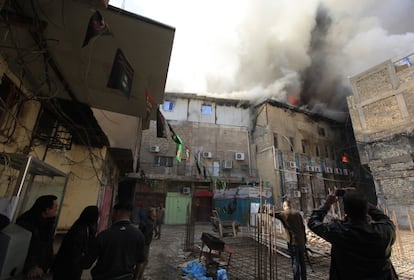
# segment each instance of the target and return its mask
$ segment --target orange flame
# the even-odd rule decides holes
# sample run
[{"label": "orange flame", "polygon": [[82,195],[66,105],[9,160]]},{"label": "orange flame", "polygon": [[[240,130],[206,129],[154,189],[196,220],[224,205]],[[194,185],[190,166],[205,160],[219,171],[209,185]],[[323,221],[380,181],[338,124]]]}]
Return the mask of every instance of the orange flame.
[{"label": "orange flame", "polygon": [[296,97],[292,96],[288,96],[287,99],[288,103],[291,105],[297,106],[299,103],[299,101]]}]

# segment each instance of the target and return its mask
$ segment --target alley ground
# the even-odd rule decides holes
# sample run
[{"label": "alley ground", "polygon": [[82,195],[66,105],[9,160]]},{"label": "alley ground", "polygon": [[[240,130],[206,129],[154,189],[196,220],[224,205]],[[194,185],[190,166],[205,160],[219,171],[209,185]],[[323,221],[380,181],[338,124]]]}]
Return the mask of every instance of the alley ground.
[{"label": "alley ground", "polygon": [[[196,225],[194,232],[194,248],[193,252],[185,252],[184,249],[186,242],[186,227],[174,225],[163,225],[161,239],[152,241],[150,253],[150,261],[145,274],[145,280],[161,280],[192,279],[187,277],[181,271],[180,266],[184,265],[188,262],[194,260],[198,260],[200,254],[201,240],[201,233],[205,232],[217,235],[212,229],[210,225]],[[256,242],[251,237],[253,233],[246,228],[241,228],[241,233],[236,237],[227,237],[221,238],[236,252],[231,256],[230,265],[227,271],[230,280],[243,280],[258,279],[263,280],[267,279],[272,280],[292,279],[292,274],[289,259],[278,253],[276,258],[263,257],[268,250],[266,249],[259,250]],[[414,279],[414,235],[409,231],[401,231],[399,240],[394,247],[393,262],[401,280],[405,280]],[[317,240],[311,240],[309,245],[314,252],[311,257],[312,268],[308,265],[308,280],[323,279],[328,279],[329,263],[330,259],[328,245],[322,243]],[[261,254],[260,269],[262,277],[257,277],[257,270],[258,264],[257,259]],[[88,271],[85,271],[83,279],[90,279]],[[272,269],[270,269],[270,261],[272,264]],[[282,247],[280,252],[283,254]],[[224,253],[223,257],[227,257]]]}]

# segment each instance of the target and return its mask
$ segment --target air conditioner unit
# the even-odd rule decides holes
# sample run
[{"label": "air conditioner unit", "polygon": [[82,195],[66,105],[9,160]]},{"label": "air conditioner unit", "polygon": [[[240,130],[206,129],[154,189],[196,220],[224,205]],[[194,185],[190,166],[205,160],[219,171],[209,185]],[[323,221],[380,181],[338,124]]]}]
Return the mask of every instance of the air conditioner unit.
[{"label": "air conditioner unit", "polygon": [[212,157],[212,153],[210,152],[202,152],[202,157],[205,158],[211,158]]},{"label": "air conditioner unit", "polygon": [[223,166],[224,169],[232,169],[233,165],[233,161],[231,160],[225,160]]},{"label": "air conditioner unit", "polygon": [[313,171],[316,172],[321,172],[321,167],[319,166],[313,166]]},{"label": "air conditioner unit", "polygon": [[191,188],[189,187],[183,187],[182,189],[182,193],[185,194],[190,194],[191,192]]},{"label": "air conditioner unit", "polygon": [[245,156],[244,158],[244,153],[238,152],[236,152],[235,155],[235,159],[238,160],[244,160]]},{"label": "air conditioner unit", "polygon": [[349,175],[349,170],[347,169],[343,169],[342,171],[344,176],[345,174],[346,176]]},{"label": "air conditioner unit", "polygon": [[312,172],[314,172],[314,167],[313,166],[309,166],[309,165],[305,167],[305,171]]},{"label": "air conditioner unit", "polygon": [[334,171],[335,175],[336,174],[342,175],[342,169],[338,168],[335,168]]},{"label": "air conditioner unit", "polygon": [[160,147],[158,146],[151,146],[150,148],[150,152],[156,153],[160,152]]},{"label": "air conditioner unit", "polygon": [[301,197],[301,192],[299,191],[293,191],[293,196],[297,198]]},{"label": "air conditioner unit", "polygon": [[325,167],[325,172],[328,173],[333,173],[333,168],[331,167]]},{"label": "air conditioner unit", "polygon": [[297,168],[296,162],[294,161],[289,161],[288,164],[289,168]]}]

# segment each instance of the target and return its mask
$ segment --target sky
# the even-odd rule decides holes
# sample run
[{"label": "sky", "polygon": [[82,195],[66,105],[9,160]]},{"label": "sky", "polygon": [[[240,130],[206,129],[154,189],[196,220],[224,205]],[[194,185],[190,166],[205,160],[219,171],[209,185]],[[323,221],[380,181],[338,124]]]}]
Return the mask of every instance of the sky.
[{"label": "sky", "polygon": [[165,92],[179,92],[226,98],[246,99],[257,103],[269,98],[282,102],[293,100],[296,105],[338,120],[345,116],[346,107],[346,96],[351,94],[349,78],[389,59],[399,59],[414,51],[414,21],[411,15],[414,10],[414,1],[409,0],[219,0],[200,1],[192,0],[111,0],[110,4],[168,25],[175,28],[175,35],[166,85]]}]

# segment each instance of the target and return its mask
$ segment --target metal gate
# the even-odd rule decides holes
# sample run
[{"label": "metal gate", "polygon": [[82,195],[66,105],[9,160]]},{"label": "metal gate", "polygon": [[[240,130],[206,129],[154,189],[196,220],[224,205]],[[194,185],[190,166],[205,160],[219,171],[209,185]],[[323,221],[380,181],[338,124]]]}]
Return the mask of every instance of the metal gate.
[{"label": "metal gate", "polygon": [[186,224],[187,206],[190,206],[189,209],[191,209],[191,200],[191,196],[173,192],[169,192],[166,197],[165,218],[165,224]]}]

